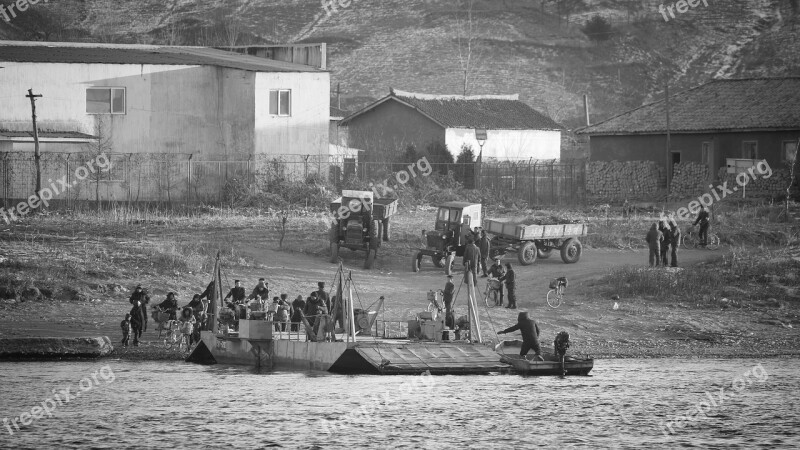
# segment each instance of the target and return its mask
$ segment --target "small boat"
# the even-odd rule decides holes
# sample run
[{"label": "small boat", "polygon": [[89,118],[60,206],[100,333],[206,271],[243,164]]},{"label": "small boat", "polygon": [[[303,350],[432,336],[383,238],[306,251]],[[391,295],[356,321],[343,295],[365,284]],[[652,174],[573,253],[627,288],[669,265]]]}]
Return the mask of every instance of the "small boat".
[{"label": "small boat", "polygon": [[570,356],[564,356],[563,366],[559,357],[553,354],[543,352],[542,356],[543,360],[534,360],[534,356],[531,352],[523,358],[519,354],[522,343],[521,340],[503,341],[494,348],[501,357],[501,362],[508,364],[512,367],[514,372],[522,375],[535,376],[543,376],[588,375],[592,369],[594,361],[592,357],[581,358]]}]

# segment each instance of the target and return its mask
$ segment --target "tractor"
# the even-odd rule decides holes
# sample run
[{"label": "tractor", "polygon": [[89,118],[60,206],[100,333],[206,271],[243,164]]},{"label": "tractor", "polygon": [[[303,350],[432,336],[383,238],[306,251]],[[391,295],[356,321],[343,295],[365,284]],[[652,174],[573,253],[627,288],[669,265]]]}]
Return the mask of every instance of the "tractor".
[{"label": "tractor", "polygon": [[329,233],[331,263],[338,263],[340,247],[344,247],[354,251],[363,250],[367,252],[364,268],[368,270],[372,268],[381,241],[388,241],[390,237],[390,217],[397,212],[397,199],[374,199],[371,191],[342,190],[342,196],[329,205],[334,218]]},{"label": "tractor", "polygon": [[445,273],[449,275],[453,272],[454,261],[456,256],[463,256],[468,234],[472,236],[474,228],[481,226],[481,216],[482,204],[463,202],[448,202],[440,205],[437,212],[434,231],[423,232],[426,248],[420,250],[414,255],[412,263],[412,271],[418,272],[424,256],[430,256],[434,265],[438,268],[445,268]]}]

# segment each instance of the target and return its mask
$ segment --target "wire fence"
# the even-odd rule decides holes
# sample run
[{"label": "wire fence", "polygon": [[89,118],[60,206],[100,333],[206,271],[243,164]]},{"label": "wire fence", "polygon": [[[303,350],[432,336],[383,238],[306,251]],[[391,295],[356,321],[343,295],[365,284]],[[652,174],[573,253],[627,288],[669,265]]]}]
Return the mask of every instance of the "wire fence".
[{"label": "wire fence", "polygon": [[[44,153],[41,159],[42,187],[54,189],[53,205],[70,208],[82,202],[118,202],[127,203],[150,202],[166,205],[179,204],[219,204],[224,202],[226,192],[233,185],[251,188],[292,182],[321,183],[339,190],[355,181],[393,186],[414,178],[422,178],[435,174],[459,182],[464,188],[488,191],[500,198],[523,200],[532,205],[573,205],[585,202],[585,162],[581,160],[569,161],[491,161],[449,164],[421,161],[405,163],[359,162],[353,157],[284,155],[232,161],[211,161],[194,159],[188,154],[106,154],[110,169],[89,171],[85,169],[96,156],[90,153]],[[0,188],[5,208],[34,194],[36,183],[36,165],[32,154],[19,152],[0,154]]]}]

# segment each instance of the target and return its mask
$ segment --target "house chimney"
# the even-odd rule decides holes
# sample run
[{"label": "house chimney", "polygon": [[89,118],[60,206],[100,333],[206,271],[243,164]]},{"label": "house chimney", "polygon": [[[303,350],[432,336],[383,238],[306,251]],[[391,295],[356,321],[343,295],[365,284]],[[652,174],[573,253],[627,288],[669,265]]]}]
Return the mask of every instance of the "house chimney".
[{"label": "house chimney", "polygon": [[584,105],[584,110],[585,116],[586,126],[590,126],[590,119],[589,110],[588,95],[584,93],[583,97]]}]

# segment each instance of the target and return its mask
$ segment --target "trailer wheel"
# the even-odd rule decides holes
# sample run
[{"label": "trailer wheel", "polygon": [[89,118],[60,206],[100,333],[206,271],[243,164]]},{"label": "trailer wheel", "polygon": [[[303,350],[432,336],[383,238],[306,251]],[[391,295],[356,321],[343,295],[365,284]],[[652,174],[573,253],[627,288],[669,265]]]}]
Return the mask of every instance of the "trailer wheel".
[{"label": "trailer wheel", "polygon": [[389,218],[387,218],[382,221],[383,227],[383,235],[382,237],[384,242],[388,242],[390,239],[390,233],[391,227]]},{"label": "trailer wheel", "polygon": [[412,264],[412,271],[416,273],[417,272],[419,272],[421,264],[423,257],[423,253],[419,252],[413,257]]},{"label": "trailer wheel", "polygon": [[330,262],[332,263],[336,263],[338,262],[339,252],[339,244],[335,242],[331,242],[330,245],[330,257],[331,255]]},{"label": "trailer wheel", "polygon": [[537,251],[536,246],[534,241],[527,241],[518,248],[517,252],[519,261],[521,265],[525,266],[533,264],[535,262],[537,255]]},{"label": "trailer wheel", "polygon": [[581,256],[582,252],[582,244],[575,238],[568,238],[564,243],[561,248],[561,257],[564,263],[570,264],[578,262]]},{"label": "trailer wheel", "polygon": [[542,259],[546,259],[550,257],[552,253],[552,248],[537,248],[537,257]]},{"label": "trailer wheel", "polygon": [[369,249],[367,253],[367,256],[365,262],[364,268],[367,270],[371,270],[374,263],[374,261],[376,257],[376,249]]},{"label": "trailer wheel", "polygon": [[445,267],[446,258],[441,256],[436,255],[432,255],[431,258],[433,263],[435,267],[440,268],[440,269]]},{"label": "trailer wheel", "polygon": [[452,275],[453,273],[455,257],[454,253],[449,253],[445,259],[445,274],[448,275]]}]

